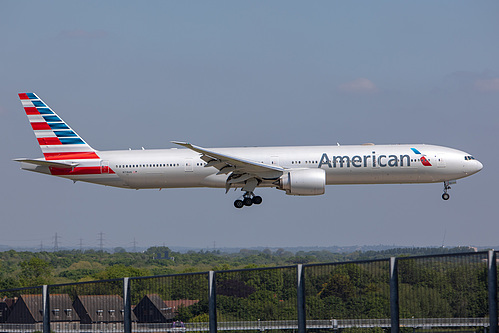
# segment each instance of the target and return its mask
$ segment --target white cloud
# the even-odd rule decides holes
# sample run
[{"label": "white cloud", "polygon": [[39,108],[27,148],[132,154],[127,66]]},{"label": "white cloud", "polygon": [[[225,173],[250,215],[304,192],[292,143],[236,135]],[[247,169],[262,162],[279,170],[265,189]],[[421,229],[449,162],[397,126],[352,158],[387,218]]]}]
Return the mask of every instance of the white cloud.
[{"label": "white cloud", "polygon": [[499,92],[499,78],[492,78],[488,79],[479,79],[475,80],[474,85],[475,89],[486,92]]},{"label": "white cloud", "polygon": [[340,85],[339,86],[339,90],[344,92],[355,93],[373,93],[378,91],[378,90],[376,86],[373,82],[366,78],[359,78],[352,81],[347,82]]},{"label": "white cloud", "polygon": [[459,71],[446,76],[444,83],[447,88],[463,90],[472,90],[484,92],[499,92],[499,73],[492,71],[475,72]]}]

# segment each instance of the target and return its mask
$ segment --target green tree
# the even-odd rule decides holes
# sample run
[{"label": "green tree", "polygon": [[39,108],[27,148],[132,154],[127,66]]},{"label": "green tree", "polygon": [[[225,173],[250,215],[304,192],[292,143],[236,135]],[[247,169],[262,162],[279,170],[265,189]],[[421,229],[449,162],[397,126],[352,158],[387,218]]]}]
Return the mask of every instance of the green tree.
[{"label": "green tree", "polygon": [[42,259],[32,257],[31,259],[20,262],[21,272],[19,276],[20,285],[24,287],[35,286],[39,286],[52,283],[52,273],[53,269],[48,262]]},{"label": "green tree", "polygon": [[122,247],[115,247],[114,249],[114,253],[125,253],[127,252],[126,249],[125,249]]},{"label": "green tree", "polygon": [[113,279],[123,278],[126,277],[130,277],[149,276],[150,274],[149,270],[132,267],[120,264],[108,267],[104,270],[95,274],[94,278],[98,280]]}]

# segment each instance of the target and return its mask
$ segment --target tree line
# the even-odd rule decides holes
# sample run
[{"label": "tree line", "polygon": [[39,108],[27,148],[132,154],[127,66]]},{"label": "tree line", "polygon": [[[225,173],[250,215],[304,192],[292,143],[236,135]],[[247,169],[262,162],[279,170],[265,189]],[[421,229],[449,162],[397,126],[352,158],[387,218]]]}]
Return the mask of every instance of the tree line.
[{"label": "tree line", "polygon": [[[149,276],[208,271],[213,270],[226,270],[243,268],[268,267],[316,263],[328,263],[385,258],[393,256],[404,256],[428,254],[441,254],[471,251],[468,247],[446,248],[402,248],[380,251],[359,251],[348,253],[334,253],[326,250],[290,252],[280,248],[274,251],[267,249],[261,251],[244,249],[236,253],[224,253],[219,250],[213,251],[189,251],[185,253],[171,251],[168,247],[161,246],[150,248],[143,252],[127,252],[122,249],[113,253],[90,250],[85,251],[73,250],[68,250],[53,252],[34,252],[9,250],[0,253],[0,289],[7,289],[36,286],[47,284],[56,284],[91,281],[126,277]],[[166,259],[164,253],[170,253]]]}]

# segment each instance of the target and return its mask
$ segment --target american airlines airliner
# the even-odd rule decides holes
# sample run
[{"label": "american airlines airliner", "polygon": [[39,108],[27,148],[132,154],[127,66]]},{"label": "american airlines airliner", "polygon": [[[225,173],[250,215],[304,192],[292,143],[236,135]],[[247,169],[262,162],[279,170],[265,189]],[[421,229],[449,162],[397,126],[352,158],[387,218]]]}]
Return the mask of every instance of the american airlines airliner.
[{"label": "american airlines airliner", "polygon": [[476,173],[482,169],[483,165],[470,154],[454,149],[435,145],[417,144],[378,145],[371,144],[353,145],[269,147],[214,148],[207,149],[185,142],[171,141],[175,144],[185,148],[102,151],[97,151],[89,145],[45,103],[35,93],[20,93],[19,96],[44,157],[35,159],[21,158],[15,160],[21,163],[22,169],[69,179],[75,182],[80,181],[109,186],[132,189],[190,188],[203,187],[231,189],[240,189],[245,193],[233,203],[236,208],[261,204],[262,198],[254,193],[256,187],[271,187],[285,191],[287,195],[308,196],[325,194],[325,185],[348,184],[378,184],[427,183],[444,182],[442,198],[448,200],[450,187],[456,180]]}]

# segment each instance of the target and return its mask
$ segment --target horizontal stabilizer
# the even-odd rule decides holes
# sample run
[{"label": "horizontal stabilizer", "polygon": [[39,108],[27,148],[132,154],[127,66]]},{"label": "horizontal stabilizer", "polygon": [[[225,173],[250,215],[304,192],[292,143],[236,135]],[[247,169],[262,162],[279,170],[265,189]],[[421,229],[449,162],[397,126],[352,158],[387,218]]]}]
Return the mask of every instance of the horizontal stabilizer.
[{"label": "horizontal stabilizer", "polygon": [[65,168],[73,168],[80,164],[78,163],[73,162],[71,163],[67,163],[51,161],[33,159],[19,158],[18,159],[14,159],[14,161],[25,163],[27,163],[37,165],[50,167]]}]

